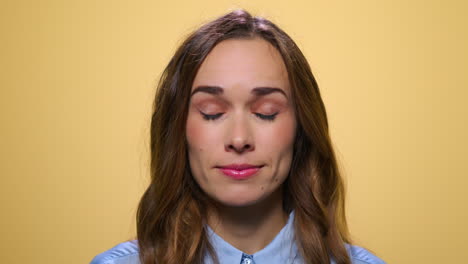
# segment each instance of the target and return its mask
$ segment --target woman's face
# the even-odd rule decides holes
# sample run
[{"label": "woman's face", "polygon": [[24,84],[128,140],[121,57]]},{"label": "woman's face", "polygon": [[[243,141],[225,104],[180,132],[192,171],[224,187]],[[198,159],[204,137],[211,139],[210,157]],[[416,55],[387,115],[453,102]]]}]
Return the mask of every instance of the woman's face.
[{"label": "woman's face", "polygon": [[279,189],[289,173],[292,157],[296,123],[287,72],[280,53],[268,42],[259,38],[253,39],[231,39],[220,42],[207,56],[196,75],[192,88],[186,131],[190,167],[193,176],[203,191],[209,196],[222,204],[230,206],[247,206],[260,202]]}]

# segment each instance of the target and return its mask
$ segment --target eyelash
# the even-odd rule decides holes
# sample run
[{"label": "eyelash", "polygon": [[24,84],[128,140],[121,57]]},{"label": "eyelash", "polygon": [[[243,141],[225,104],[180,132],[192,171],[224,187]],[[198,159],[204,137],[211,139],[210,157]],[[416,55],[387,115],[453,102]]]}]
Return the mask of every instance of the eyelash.
[{"label": "eyelash", "polygon": [[[273,121],[278,113],[277,111],[277,113],[270,115],[265,115],[257,113],[255,113],[255,115],[263,120],[269,121]],[[223,113],[220,113],[213,115],[204,114],[203,112],[200,112],[205,120],[215,120],[222,116]]]}]

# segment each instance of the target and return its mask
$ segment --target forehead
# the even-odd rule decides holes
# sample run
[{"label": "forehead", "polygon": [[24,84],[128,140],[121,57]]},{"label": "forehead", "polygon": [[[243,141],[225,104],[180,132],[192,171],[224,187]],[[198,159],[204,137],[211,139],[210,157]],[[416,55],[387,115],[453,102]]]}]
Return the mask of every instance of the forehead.
[{"label": "forehead", "polygon": [[216,45],[207,56],[198,71],[191,89],[200,85],[214,85],[223,87],[226,90],[237,88],[251,89],[259,86],[274,87],[278,87],[288,92],[289,88],[289,84],[287,72],[284,62],[278,50],[268,42],[260,38],[252,39],[235,39],[225,40]]}]

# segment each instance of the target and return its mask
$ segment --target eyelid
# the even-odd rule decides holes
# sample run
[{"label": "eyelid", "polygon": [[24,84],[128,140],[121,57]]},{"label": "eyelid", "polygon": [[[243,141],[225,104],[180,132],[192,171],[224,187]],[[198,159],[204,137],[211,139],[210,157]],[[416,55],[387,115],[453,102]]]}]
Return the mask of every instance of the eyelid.
[{"label": "eyelid", "polygon": [[275,112],[274,114],[268,115],[264,115],[259,113],[255,113],[255,115],[263,120],[270,121],[274,121],[274,120],[278,114],[280,112]]},{"label": "eyelid", "polygon": [[205,120],[215,120],[222,116],[224,113],[208,114],[206,114],[201,111],[199,111],[202,116]]},{"label": "eyelid", "polygon": [[[259,112],[278,112],[278,110],[283,108],[284,107],[283,104],[277,103],[278,102],[266,101],[268,102],[263,102],[254,106],[255,109],[259,110]],[[260,111],[263,110],[265,111]]]},{"label": "eyelid", "polygon": [[[212,114],[208,114],[204,113],[201,111],[199,111],[202,116],[205,120],[212,121],[219,119],[224,113],[220,112],[221,113]],[[259,113],[254,113],[255,115],[256,116],[261,119],[267,121],[274,121],[274,120],[279,113],[280,112],[275,112],[274,114],[266,115]]]}]

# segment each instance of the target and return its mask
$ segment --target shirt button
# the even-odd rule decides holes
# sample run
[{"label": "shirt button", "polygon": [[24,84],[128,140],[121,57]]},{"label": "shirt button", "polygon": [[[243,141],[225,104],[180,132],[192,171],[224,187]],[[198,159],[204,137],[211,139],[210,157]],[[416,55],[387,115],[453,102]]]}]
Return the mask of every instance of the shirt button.
[{"label": "shirt button", "polygon": [[253,256],[251,256],[244,254],[243,254],[241,262],[241,264],[254,264],[252,257]]}]

